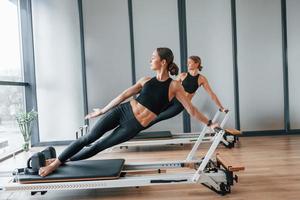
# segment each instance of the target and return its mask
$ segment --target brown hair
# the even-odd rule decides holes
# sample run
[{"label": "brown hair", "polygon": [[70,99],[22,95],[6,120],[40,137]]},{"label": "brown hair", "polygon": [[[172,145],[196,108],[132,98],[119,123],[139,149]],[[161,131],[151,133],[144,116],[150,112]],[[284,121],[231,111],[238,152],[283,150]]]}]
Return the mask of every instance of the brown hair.
[{"label": "brown hair", "polygon": [[199,64],[198,68],[200,72],[202,70],[203,66],[201,64],[201,58],[198,56],[191,56],[188,58],[194,61],[194,62]]},{"label": "brown hair", "polygon": [[178,75],[178,73],[179,69],[177,65],[173,62],[174,58],[173,52],[169,48],[165,47],[160,47],[156,49],[157,52],[161,60],[165,59],[167,63],[167,68],[171,75]]}]

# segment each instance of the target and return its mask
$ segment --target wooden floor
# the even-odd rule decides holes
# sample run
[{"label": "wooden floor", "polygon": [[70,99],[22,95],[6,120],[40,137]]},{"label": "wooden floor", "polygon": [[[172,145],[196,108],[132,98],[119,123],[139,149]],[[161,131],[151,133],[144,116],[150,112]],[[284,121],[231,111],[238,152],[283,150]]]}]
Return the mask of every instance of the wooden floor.
[{"label": "wooden floor", "polygon": [[[35,199],[56,200],[60,199],[67,200],[107,199],[114,200],[141,199],[145,200],[156,199],[170,200],[181,199],[190,200],[195,199],[203,199],[207,200],[216,199],[230,199],[235,200],[250,199],[257,200],[261,199],[266,200],[284,199],[293,200],[300,200],[300,136],[272,136],[268,137],[247,137],[241,138],[239,146],[230,150],[220,146],[217,150],[225,155],[230,155],[241,161],[247,167],[244,172],[239,173],[239,183],[234,186],[231,194],[224,196],[220,196],[201,185],[186,185],[158,186],[134,188],[110,189],[79,190],[73,191],[50,191],[43,196],[39,194],[31,197],[29,192],[0,192],[0,199],[11,199],[20,200]],[[126,161],[143,161],[166,160],[173,160],[184,159],[190,149],[189,144],[188,146],[145,148],[133,148],[126,151],[122,150],[109,153],[103,152],[92,158],[94,159],[103,158],[126,158]],[[16,159],[11,159],[4,162],[0,163],[0,171],[6,171],[19,166],[21,167],[29,155],[41,149],[36,148],[27,154],[23,153],[17,156]],[[200,157],[209,146],[205,145],[200,148]],[[57,147],[58,152],[62,150],[62,147]],[[1,177],[2,181],[5,180]]]}]

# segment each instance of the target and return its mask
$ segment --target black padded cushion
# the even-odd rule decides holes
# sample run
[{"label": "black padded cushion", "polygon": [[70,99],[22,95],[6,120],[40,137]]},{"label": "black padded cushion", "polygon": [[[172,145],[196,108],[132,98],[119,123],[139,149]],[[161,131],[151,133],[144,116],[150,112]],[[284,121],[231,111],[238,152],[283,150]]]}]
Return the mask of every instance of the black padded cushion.
[{"label": "black padded cushion", "polygon": [[38,175],[18,175],[18,180],[19,178],[20,183],[31,183],[48,182],[52,182],[84,180],[93,180],[114,179],[119,178],[122,169],[125,161],[124,159],[109,159],[107,160],[88,160],[76,161],[68,162],[61,166],[52,173],[45,177],[42,177]]},{"label": "black padded cushion", "polygon": [[137,139],[135,140],[142,139],[160,139],[167,138],[165,139],[172,138],[172,135],[170,131],[159,131],[157,132],[141,132],[136,135],[133,139]]}]

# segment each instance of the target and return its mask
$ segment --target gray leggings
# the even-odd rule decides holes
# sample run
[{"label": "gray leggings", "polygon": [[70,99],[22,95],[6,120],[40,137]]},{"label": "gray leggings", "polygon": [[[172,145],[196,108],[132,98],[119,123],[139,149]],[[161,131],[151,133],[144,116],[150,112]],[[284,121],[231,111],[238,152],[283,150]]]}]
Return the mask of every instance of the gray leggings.
[{"label": "gray leggings", "polygon": [[[129,140],[138,134],[141,130],[145,129],[137,120],[134,115],[130,103],[126,101],[126,103],[121,104],[116,107],[112,109],[101,118],[97,122],[93,127],[89,133],[78,139],[74,141],[59,155],[58,159],[62,162],[69,160],[73,161],[85,159],[89,158],[106,149],[113,146],[124,142]],[[114,131],[106,137],[102,138],[99,140],[98,139],[104,135],[104,134],[114,128]],[[95,142],[92,146],[86,147],[86,146],[94,142]],[[98,140],[97,142],[94,141]]]}]

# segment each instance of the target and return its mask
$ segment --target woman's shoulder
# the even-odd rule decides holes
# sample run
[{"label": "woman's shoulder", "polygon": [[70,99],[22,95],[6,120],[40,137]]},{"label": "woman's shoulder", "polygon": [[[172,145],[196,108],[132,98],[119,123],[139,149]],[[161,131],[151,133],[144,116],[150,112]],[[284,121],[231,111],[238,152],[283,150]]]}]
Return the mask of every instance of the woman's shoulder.
[{"label": "woman's shoulder", "polygon": [[204,75],[199,73],[199,75],[198,79],[200,80],[207,81],[207,79]]},{"label": "woman's shoulder", "polygon": [[142,85],[143,85],[147,82],[153,78],[151,77],[146,76],[141,78],[136,82],[138,83]]},{"label": "woman's shoulder", "polygon": [[199,73],[198,82],[200,86],[208,82],[206,77],[202,74]]},{"label": "woman's shoulder", "polygon": [[139,82],[142,82],[150,80],[152,77],[146,76],[145,77],[141,77],[139,80]]}]

